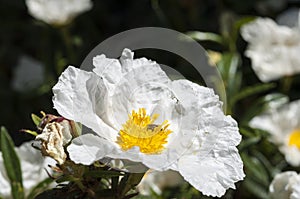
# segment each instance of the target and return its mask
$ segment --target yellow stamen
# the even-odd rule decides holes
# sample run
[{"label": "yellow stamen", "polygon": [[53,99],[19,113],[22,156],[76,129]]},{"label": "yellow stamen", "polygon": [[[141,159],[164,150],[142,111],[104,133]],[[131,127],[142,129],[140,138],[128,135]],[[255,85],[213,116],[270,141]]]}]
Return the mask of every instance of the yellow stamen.
[{"label": "yellow stamen", "polygon": [[161,125],[152,124],[158,118],[159,114],[154,114],[152,117],[146,114],[146,108],[141,108],[136,112],[133,110],[131,115],[129,115],[129,118],[123,126],[119,133],[117,140],[117,142],[124,151],[128,150],[137,145],[142,153],[151,154],[156,154],[162,152],[164,148],[164,144],[166,144],[168,135],[173,131],[168,129],[169,125],[170,125],[166,119]]},{"label": "yellow stamen", "polygon": [[300,148],[300,129],[296,129],[298,130],[294,130],[290,135],[289,140],[289,146],[296,146],[299,150]]}]

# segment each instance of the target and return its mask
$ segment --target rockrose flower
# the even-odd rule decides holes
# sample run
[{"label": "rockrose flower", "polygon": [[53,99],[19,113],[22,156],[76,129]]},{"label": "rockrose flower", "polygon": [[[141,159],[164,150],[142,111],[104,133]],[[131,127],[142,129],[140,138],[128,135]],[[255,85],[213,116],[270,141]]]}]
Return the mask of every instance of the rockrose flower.
[{"label": "rockrose flower", "polygon": [[300,175],[293,171],[285,171],[287,172],[280,173],[276,175],[271,184],[269,188],[270,192],[270,197],[273,199],[299,199],[300,197]]},{"label": "rockrose flower", "polygon": [[252,67],[254,71],[260,80],[264,82],[267,82],[278,79],[284,76],[290,76],[300,72],[300,59],[299,55],[300,47],[300,33],[299,26],[297,27],[291,28],[287,26],[279,25],[271,19],[267,18],[259,18],[254,21],[247,24],[242,27],[241,32],[242,36],[249,44],[247,49],[245,55],[251,59],[252,63]]},{"label": "rockrose flower", "polygon": [[[23,183],[25,194],[29,194],[31,189],[35,187],[39,183],[49,177],[45,169],[48,164],[53,164],[54,162],[49,158],[43,158],[40,152],[31,146],[32,142],[27,142],[18,147],[15,148],[17,154],[20,160],[22,175]],[[11,198],[11,191],[10,182],[8,178],[5,170],[4,163],[2,158],[2,154],[0,151],[0,198],[6,199]]]},{"label": "rockrose flower", "polygon": [[90,0],[26,0],[26,4],[28,8],[29,13],[35,18],[49,24],[54,25],[64,25],[70,22],[78,15],[82,13],[91,9],[92,7],[92,1]]},{"label": "rockrose flower", "polygon": [[269,110],[261,115],[254,117],[250,122],[250,126],[264,130],[268,131],[271,135],[270,139],[275,144],[279,145],[279,149],[285,156],[286,161],[293,166],[300,166],[300,120],[299,116],[300,112],[300,100],[298,100],[287,104],[286,104],[278,108]]},{"label": "rockrose flower", "polygon": [[171,81],[166,74],[156,62],[144,58],[138,59],[133,59],[133,52],[125,48],[119,60],[106,58],[104,54],[93,58],[94,69],[91,73],[69,66],[60,77],[58,82],[53,88],[54,95],[53,100],[55,109],[65,118],[79,122],[93,130],[94,133],[86,134],[74,139],[68,149],[70,157],[74,162],[89,165],[103,158],[123,159],[141,163],[148,168],[161,171],[171,169],[177,171],[191,184],[205,195],[222,196],[228,188],[235,188],[234,183],[243,179],[244,175],[242,162],[236,147],[241,140],[236,121],[222,112],[222,104],[214,93],[212,89],[200,86],[187,80],[179,80]]}]

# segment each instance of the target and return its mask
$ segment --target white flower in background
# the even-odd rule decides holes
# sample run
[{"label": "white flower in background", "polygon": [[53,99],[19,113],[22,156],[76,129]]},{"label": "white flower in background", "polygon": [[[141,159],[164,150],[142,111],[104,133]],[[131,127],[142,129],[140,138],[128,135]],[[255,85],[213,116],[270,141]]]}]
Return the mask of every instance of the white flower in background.
[{"label": "white flower in background", "polygon": [[154,192],[159,195],[160,195],[165,188],[174,187],[178,186],[184,182],[183,178],[182,177],[178,172],[170,170],[166,171],[155,171],[149,170],[144,176],[143,178],[137,187],[138,191],[143,195],[151,195],[152,192]]},{"label": "white flower in background", "polygon": [[278,145],[279,145],[279,149],[285,156],[287,162],[293,166],[300,166],[300,116],[299,118],[300,112],[300,100],[298,100],[287,104],[286,104],[276,109],[272,109],[261,115],[254,117],[250,122],[251,127],[257,128],[268,131],[271,135],[271,141]]},{"label": "white flower in background", "polygon": [[105,55],[96,56],[93,61],[95,67],[93,72],[88,72],[69,66],[60,77],[58,82],[53,88],[54,95],[53,102],[59,114],[68,119],[79,122],[93,130],[96,134],[86,134],[74,139],[68,149],[70,157],[74,162],[88,165],[103,158],[123,159],[141,163],[151,169],[161,171],[171,169],[177,171],[191,184],[205,195],[222,196],[228,188],[235,188],[234,183],[243,179],[244,175],[242,162],[236,147],[241,140],[236,121],[222,112],[222,104],[212,90],[198,85],[186,80],[177,80],[171,81],[158,64],[145,58],[133,59],[133,52],[125,48],[119,60],[106,58]]},{"label": "white flower in background", "polygon": [[93,4],[91,0],[26,0],[26,4],[28,8],[30,14],[37,19],[45,22],[46,23],[53,25],[65,25],[72,21],[76,16],[82,13],[91,9]]},{"label": "white flower in background", "polygon": [[[284,76],[290,76],[296,74],[300,72],[300,58],[299,54],[300,50],[300,32],[299,25],[293,28],[286,26],[281,26],[275,23],[272,19],[266,18],[259,18],[243,26],[241,30],[241,33],[243,37],[249,44],[247,49],[245,55],[251,59],[252,63],[252,67],[254,71],[261,81],[266,82],[278,79]],[[298,20],[296,23],[298,24]]]},{"label": "white flower in background", "polygon": [[295,7],[291,7],[293,8],[290,8],[279,15],[278,16],[276,19],[276,22],[280,25],[288,26],[289,27],[293,28],[297,27],[300,28],[300,23],[299,19],[300,15],[300,9]]},{"label": "white flower in background", "polygon": [[36,88],[42,84],[44,80],[44,67],[41,63],[34,59],[27,56],[21,56],[15,69],[14,70],[12,84],[13,89],[20,92],[24,92]]},{"label": "white flower in background", "polygon": [[270,193],[270,197],[273,199],[299,199],[300,197],[300,175],[293,171],[285,171],[287,172],[280,173],[276,175],[271,184],[269,188]]},{"label": "white flower in background", "polygon": [[[40,152],[31,146],[32,142],[27,142],[18,147],[15,148],[17,154],[20,160],[22,174],[24,191],[27,196],[31,189],[35,187],[39,183],[49,177],[45,170],[48,164],[53,164],[53,161],[49,158],[43,158]],[[6,173],[2,156],[2,154],[0,151],[0,197],[6,199],[11,198],[11,191],[10,182],[8,178]]]}]

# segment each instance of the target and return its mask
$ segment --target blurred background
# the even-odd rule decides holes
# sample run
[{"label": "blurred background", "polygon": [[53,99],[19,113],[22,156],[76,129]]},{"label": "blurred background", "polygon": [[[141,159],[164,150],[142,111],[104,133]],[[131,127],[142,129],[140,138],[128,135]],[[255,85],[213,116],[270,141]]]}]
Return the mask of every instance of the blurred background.
[{"label": "blurred background", "polygon": [[[131,0],[124,1],[116,0],[96,0],[92,9],[75,18],[73,22],[66,27],[54,27],[30,17],[24,0],[0,0],[0,111],[0,124],[6,126],[18,145],[24,139],[30,139],[30,136],[17,132],[23,128],[35,128],[30,117],[31,112],[37,114],[42,110],[48,113],[53,113],[51,98],[51,88],[56,82],[59,75],[67,65],[79,66],[88,52],[105,39],[122,31],[138,27],[153,26],[170,28],[184,33],[190,31],[201,31],[219,33],[225,33],[233,21],[242,16],[262,16],[275,17],[281,12],[291,7],[299,6],[300,2],[289,0],[255,0],[251,1],[229,0],[141,0],[137,1]],[[224,47],[211,42],[201,42],[203,46],[216,50],[223,50]],[[237,43],[237,48],[243,50],[245,44],[242,40]],[[26,59],[34,60],[37,69],[31,66],[31,62]],[[21,61],[25,65],[22,70],[18,70]],[[189,77],[188,71],[182,71]],[[172,63],[175,68],[177,63]]]}]

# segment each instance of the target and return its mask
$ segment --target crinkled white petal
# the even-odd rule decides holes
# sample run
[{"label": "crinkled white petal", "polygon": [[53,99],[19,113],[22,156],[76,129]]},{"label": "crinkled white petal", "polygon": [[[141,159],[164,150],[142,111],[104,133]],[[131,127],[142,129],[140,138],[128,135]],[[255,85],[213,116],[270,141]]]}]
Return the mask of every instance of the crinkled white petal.
[{"label": "crinkled white petal", "polygon": [[252,64],[253,69],[261,81],[266,82],[280,78],[280,77],[292,75],[300,72],[300,59],[298,55],[300,48],[300,31],[295,28],[290,28],[286,26],[280,26],[275,23],[272,19],[266,18],[259,18],[252,22],[251,22],[243,26],[241,30],[241,33],[244,39],[249,42],[248,47],[246,51],[246,56],[251,58]]},{"label": "crinkled white petal", "polygon": [[[125,48],[119,60],[115,59],[109,59],[102,55],[94,58],[94,72],[103,79],[103,81],[107,88],[107,94],[108,96],[106,106],[103,110],[106,110],[106,115],[102,115],[106,118],[106,122],[112,125],[117,129],[120,129],[127,119],[132,110],[136,110],[142,107],[146,109],[149,114],[153,112],[158,103],[168,95],[167,90],[165,85],[170,81],[164,71],[162,71],[158,64],[145,58],[137,59],[133,60],[133,52]],[[161,121],[164,117],[160,116]]]},{"label": "crinkled white petal", "polygon": [[[30,193],[30,190],[40,182],[49,177],[45,169],[49,163],[53,164],[53,161],[44,158],[39,151],[35,149],[31,146],[32,142],[28,142],[23,144],[19,147],[15,149],[20,161],[22,173],[23,182],[24,190],[26,195]],[[2,157],[2,153],[0,151],[0,187],[1,185],[0,192],[0,196],[4,198],[11,198],[11,190],[9,180],[6,173]]]},{"label": "crinkled white petal", "polygon": [[287,104],[275,109],[269,110],[262,114],[253,118],[250,122],[249,125],[254,128],[257,128],[268,131],[271,135],[270,140],[279,146],[280,151],[285,155],[287,162],[294,166],[300,166],[300,150],[294,146],[288,146],[290,134],[294,131],[300,129],[300,120],[299,116],[300,110],[300,100],[297,100]]},{"label": "crinkled white petal", "polygon": [[113,153],[114,147],[112,143],[107,140],[95,135],[91,134],[86,134],[75,138],[72,142],[72,144],[66,149],[69,153],[70,159],[76,163],[84,164],[85,165],[89,165],[96,161],[101,159],[107,155],[108,154]]},{"label": "crinkled white petal", "polygon": [[101,55],[99,55],[93,58],[93,64],[95,67],[93,70],[93,72],[97,74],[99,76],[104,78],[104,80],[105,84],[111,89],[107,89],[109,90],[113,89],[115,87],[114,85],[118,83],[122,77],[122,68],[120,63],[119,60],[115,59],[105,58],[107,57],[103,54]]},{"label": "crinkled white petal", "polygon": [[213,151],[210,156],[202,157],[198,154],[192,155],[187,155],[180,158],[178,163],[179,171],[186,181],[200,191],[205,195],[216,197],[220,197],[225,194],[226,190],[229,188],[235,188],[234,183],[243,179],[245,175],[242,170],[242,163],[239,156],[233,154],[237,154],[238,152],[236,148],[232,148],[225,151]]},{"label": "crinkled white petal", "polygon": [[29,13],[34,17],[39,20],[43,21],[46,23],[56,25],[64,25],[68,23],[74,18],[78,15],[82,13],[91,9],[93,4],[92,5],[92,1],[88,0],[26,0],[26,4],[28,8]]},{"label": "crinkled white petal", "polygon": [[117,136],[117,132],[103,121],[101,117],[103,114],[103,110],[105,110],[106,96],[106,91],[107,89],[103,83],[102,79],[98,77],[98,76],[91,72],[86,72],[71,66],[69,66],[61,75],[57,84],[53,88],[54,97],[53,98],[54,108],[57,109],[58,113],[66,118],[79,122],[92,129],[96,132],[101,136],[107,139],[113,139]]},{"label": "crinkled white petal", "polygon": [[197,134],[193,139],[193,144],[189,147],[178,161],[178,170],[187,181],[206,195],[218,196],[219,197],[223,195],[228,188],[235,188],[234,183],[243,179],[245,175],[243,171],[243,164],[237,150],[236,145],[238,145],[241,139],[235,120],[228,116],[225,116],[221,108],[221,104],[212,90],[192,83],[186,80],[179,80],[173,83],[177,86],[177,94],[181,93],[191,105],[192,108],[198,111],[197,120]]}]

